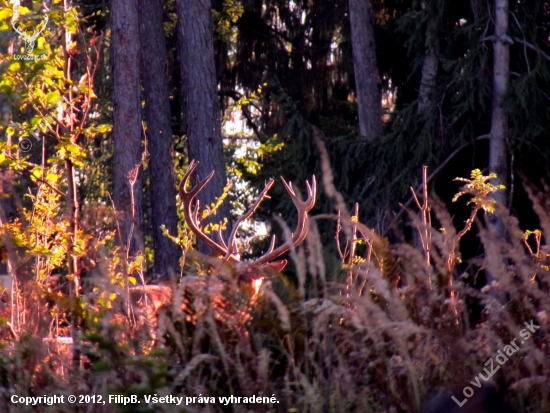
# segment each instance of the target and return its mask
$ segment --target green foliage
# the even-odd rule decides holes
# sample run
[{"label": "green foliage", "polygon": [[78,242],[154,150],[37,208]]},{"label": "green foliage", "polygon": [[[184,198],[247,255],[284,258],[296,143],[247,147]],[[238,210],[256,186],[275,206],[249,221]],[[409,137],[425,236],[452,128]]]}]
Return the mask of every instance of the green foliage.
[{"label": "green foliage", "polygon": [[216,40],[220,40],[226,42],[229,40],[233,32],[232,29],[237,21],[242,16],[244,9],[239,0],[224,0],[221,13],[214,9],[212,10],[212,14],[214,25],[214,32]]},{"label": "green foliage", "polygon": [[[541,337],[548,335],[548,256],[542,230],[520,231],[512,217],[505,218],[510,244],[501,245],[506,268],[502,270],[489,256],[461,267],[456,244],[480,211],[496,212],[491,195],[506,188],[489,183],[496,175],[474,170],[453,200],[468,196],[470,218],[461,232],[443,221],[443,231],[432,230],[431,266],[409,244],[392,244],[372,230],[366,239],[347,240],[358,250],[348,261],[339,264],[334,243],[334,221],[321,221],[335,206],[324,196],[315,206],[323,215],[312,220],[306,249],[291,252],[295,273],[267,274],[258,302],[243,311],[247,322],[231,324],[215,317],[216,312],[235,303],[211,300],[227,273],[238,275],[239,268],[217,268],[212,259],[188,252],[194,236],[184,222],[180,201],[178,234],[164,234],[183,248],[182,271],[185,275],[173,291],[185,291],[161,307],[156,342],[142,322],[158,309],[129,306],[129,289],[145,279],[152,252],[129,259],[126,249],[115,246],[116,227],[109,200],[112,161],[109,27],[104,39],[78,15],[88,4],[65,11],[56,0],[47,12],[49,20],[28,60],[18,60],[6,53],[1,56],[2,138],[0,142],[0,172],[15,172],[15,192],[24,199],[0,229],[0,259],[13,261],[21,281],[13,290],[20,309],[13,327],[5,306],[0,306],[0,332],[3,344],[0,350],[0,385],[21,394],[96,392],[100,394],[241,395],[253,392],[277,394],[282,403],[265,407],[271,411],[380,411],[387,408],[417,412],[420,399],[434,386],[464,386],[492,354],[531,318],[541,324]],[[280,2],[274,5],[228,0],[216,2],[213,12],[221,95],[229,88],[236,109],[247,113],[255,135],[227,137],[227,171],[233,180],[222,196],[232,198],[236,215],[245,211],[268,178],[283,175],[298,187],[321,167],[311,125],[319,126],[333,166],[333,180],[346,203],[361,202],[361,215],[352,217],[353,226],[372,221],[382,233],[396,206],[417,180],[420,165],[436,166],[466,143],[475,148],[490,128],[491,75],[490,10],[484,2],[374,2],[382,89],[394,101],[386,109],[384,134],[370,143],[358,136],[347,1]],[[506,104],[510,128],[509,145],[520,168],[548,155],[548,15],[544,1],[527,6],[511,2],[512,78]],[[511,397],[526,404],[525,411],[548,411],[548,345],[537,337],[501,372],[514,387]],[[15,54],[27,52],[10,25],[15,14],[22,29],[33,30],[43,18],[38,1],[14,11],[6,0],[0,10],[0,35],[13,41]],[[41,339],[55,326],[62,335],[73,325],[84,355],[82,369],[67,379],[69,349],[54,356]],[[425,49],[435,48],[440,65],[428,111],[419,114],[417,94]],[[293,217],[294,207],[278,184],[258,216],[271,217],[274,210]],[[171,101],[176,132],[183,133],[176,58],[170,53]],[[204,306],[191,317],[188,305],[194,298],[181,285],[207,280],[210,290],[201,290]],[[187,163],[185,137],[174,136],[176,181],[181,181]],[[74,279],[69,263],[77,260],[84,283],[80,300],[69,301],[67,287]],[[69,195],[70,177],[76,178],[80,207],[79,227],[73,231]],[[176,22],[174,1],[166,2],[166,31],[170,51],[175,45]],[[496,281],[479,292],[467,285],[467,277],[485,271],[495,275]],[[104,3],[95,3],[86,17],[104,19],[109,13]],[[476,300],[485,308],[478,323],[468,303]],[[74,34],[71,44],[62,44],[64,31]],[[518,156],[525,147],[535,152],[535,156]],[[152,406],[149,411],[171,410],[172,406]],[[207,205],[202,219],[220,203]],[[27,140],[33,145],[29,152],[22,151]],[[451,282],[428,282],[447,276]],[[205,232],[219,229],[211,223]],[[251,224],[248,235],[257,235]],[[466,161],[459,167],[471,170]]]},{"label": "green foliage", "polygon": [[[85,149],[85,143],[110,130],[109,124],[99,124],[88,117],[95,95],[92,88],[92,74],[94,63],[86,52],[82,56],[84,72],[67,73],[67,60],[83,49],[74,41],[64,45],[56,33],[62,29],[74,35],[78,33],[78,14],[75,8],[64,11],[58,6],[48,10],[49,25],[45,27],[31,56],[41,56],[40,59],[14,60],[14,56],[6,54],[1,57],[7,64],[0,82],[0,90],[4,99],[4,105],[11,110],[11,120],[4,117],[0,120],[0,125],[12,143],[0,142],[0,167],[6,167],[30,179],[32,210],[19,211],[24,215],[11,229],[14,237],[20,237],[22,244],[35,260],[37,280],[44,281],[55,268],[65,266],[67,254],[75,254],[69,260],[83,258],[90,236],[79,232],[72,234],[69,229],[71,218],[65,214],[67,199],[71,190],[68,176],[73,174],[72,168],[85,168],[88,153]],[[33,16],[30,10],[20,7],[17,13],[3,12],[2,18]],[[35,146],[42,146],[46,158],[36,157]],[[11,26],[1,26],[4,32],[11,30]],[[74,75],[81,77],[78,81],[71,80]],[[31,24],[26,19],[22,24]]]},{"label": "green foliage", "polygon": [[489,196],[499,190],[504,190],[506,189],[504,185],[500,185],[496,186],[487,182],[490,180],[498,178],[496,174],[492,173],[484,177],[480,169],[474,169],[471,173],[471,179],[461,178],[455,178],[455,181],[464,182],[465,184],[458,193],[454,196],[452,201],[455,202],[464,195],[468,195],[472,196],[472,199],[468,201],[467,205],[473,204],[476,210],[482,209],[488,213],[495,213],[495,201]]}]

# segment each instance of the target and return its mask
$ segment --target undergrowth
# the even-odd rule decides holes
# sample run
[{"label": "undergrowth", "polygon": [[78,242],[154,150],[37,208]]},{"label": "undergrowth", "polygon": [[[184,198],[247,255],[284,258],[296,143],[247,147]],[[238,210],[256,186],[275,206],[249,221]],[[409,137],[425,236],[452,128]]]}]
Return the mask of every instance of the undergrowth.
[{"label": "undergrowth", "polygon": [[[487,378],[488,364],[515,339],[518,344],[528,324],[537,326],[489,379],[506,389],[506,399],[520,412],[550,412],[549,288],[550,282],[548,251],[545,241],[550,237],[550,191],[526,186],[543,228],[525,232],[520,231],[518,220],[490,200],[489,179],[476,171],[466,183],[461,194],[470,196],[472,213],[464,228],[455,228],[447,211],[436,199],[424,203],[430,219],[414,218],[421,236],[421,249],[404,243],[390,244],[357,220],[357,208],[352,216],[339,206],[340,215],[312,217],[305,246],[290,252],[295,269],[294,277],[269,273],[254,304],[246,305],[250,292],[225,289],[222,274],[225,270],[210,258],[187,253],[182,280],[174,280],[172,300],[152,311],[154,297],[136,307],[130,299],[128,277],[138,280],[139,265],[129,263],[110,245],[111,235],[89,233],[80,238],[87,242],[79,254],[89,263],[81,297],[70,301],[62,276],[54,274],[60,257],[46,249],[30,249],[33,219],[2,225],[2,247],[12,264],[26,256],[26,263],[13,279],[3,275],[2,317],[0,356],[0,411],[24,412],[417,412],[432,392],[442,389],[458,389],[454,397],[463,400],[462,389],[482,375]],[[470,262],[465,273],[459,250],[461,235],[476,224],[485,253]],[[12,396],[65,395],[65,404],[27,406],[12,403]],[[321,245],[316,222],[333,218],[338,247]],[[48,211],[53,224],[42,237],[62,243],[62,218]],[[277,403],[222,403],[220,397],[276,397]],[[184,397],[182,405],[146,403],[145,395]],[[69,404],[68,395],[100,395],[107,403]],[[506,233],[496,235],[485,222],[489,213],[499,214]],[[109,395],[137,396],[141,403],[125,405],[108,403]],[[231,312],[213,301],[213,290],[239,310]],[[484,275],[492,281],[480,289],[474,288],[473,278]],[[338,201],[329,179],[325,179],[325,192]],[[72,342],[59,338],[73,334],[79,339]],[[247,313],[237,324],[229,318]],[[330,251],[339,250],[339,266]],[[185,397],[197,397],[186,406]]]}]

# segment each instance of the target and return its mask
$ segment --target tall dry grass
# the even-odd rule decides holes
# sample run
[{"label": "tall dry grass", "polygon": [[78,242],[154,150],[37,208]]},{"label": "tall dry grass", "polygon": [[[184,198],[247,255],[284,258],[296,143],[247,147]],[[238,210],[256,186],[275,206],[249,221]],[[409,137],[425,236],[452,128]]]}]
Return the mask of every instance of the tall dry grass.
[{"label": "tall dry grass", "polygon": [[[227,270],[195,255],[194,264],[172,288],[171,299],[164,299],[156,319],[147,302],[128,306],[126,287],[110,282],[112,259],[106,251],[97,250],[96,265],[90,272],[90,288],[77,305],[31,282],[19,287],[18,305],[26,320],[15,334],[3,321],[0,351],[0,411],[12,412],[266,412],[419,412],[423,404],[442,388],[461,401],[466,385],[481,393],[471,382],[487,367],[486,363],[519,336],[526,322],[540,326],[490,379],[500,386],[501,403],[514,406],[519,412],[550,413],[550,323],[550,277],[545,239],[550,239],[550,192],[527,187],[544,232],[539,245],[526,243],[517,219],[498,209],[507,233],[498,239],[486,226],[481,212],[476,219],[484,254],[471,262],[466,273],[460,263],[458,230],[453,227],[451,217],[440,203],[432,201],[434,227],[420,229],[430,234],[428,266],[425,252],[407,244],[390,244],[345,211],[340,199],[341,220],[340,247],[343,251],[340,264],[332,246],[322,245],[317,226],[318,218],[313,219],[305,247],[290,252],[296,273],[291,280],[283,274],[267,274],[259,297],[251,304],[249,291],[243,291],[218,274]],[[138,395],[141,405],[119,406],[112,404],[68,404],[25,406],[11,403],[11,395],[37,396],[44,395]],[[83,355],[78,369],[72,364],[70,344],[50,339],[53,318],[69,314],[80,311],[79,341]],[[144,404],[145,394],[215,397],[216,403],[195,403],[185,406]],[[231,396],[276,396],[277,404],[221,404],[217,398]],[[472,278],[487,272],[494,281],[480,290],[472,287]],[[5,288],[1,306],[4,317],[10,318],[12,294]],[[336,198],[329,177],[325,177],[325,193]],[[70,319],[57,325],[67,328]]]}]

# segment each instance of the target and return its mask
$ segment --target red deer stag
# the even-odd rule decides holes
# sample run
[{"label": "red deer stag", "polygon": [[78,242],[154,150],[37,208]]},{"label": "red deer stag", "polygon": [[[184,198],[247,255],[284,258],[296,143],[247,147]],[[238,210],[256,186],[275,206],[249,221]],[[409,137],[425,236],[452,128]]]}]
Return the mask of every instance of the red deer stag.
[{"label": "red deer stag", "polygon": [[241,261],[235,240],[240,224],[254,214],[262,200],[267,197],[268,192],[274,183],[273,179],[269,180],[261,194],[246,213],[237,219],[226,244],[223,238],[220,224],[217,242],[208,237],[199,226],[200,203],[195,198],[214,176],[214,171],[202,181],[197,180],[196,185],[187,190],[187,182],[199,163],[192,160],[178,189],[183,203],[186,222],[193,233],[214,251],[217,258],[207,257],[203,258],[214,266],[214,276],[199,276],[187,275],[180,280],[172,301],[172,288],[164,286],[143,286],[130,288],[130,300],[137,316],[142,315],[149,327],[154,327],[157,323],[157,314],[160,308],[174,302],[175,306],[183,308],[188,319],[193,319],[206,312],[213,310],[215,319],[233,325],[241,325],[248,320],[251,307],[257,299],[259,289],[266,274],[280,272],[286,264],[286,260],[274,261],[278,257],[299,245],[306,239],[308,228],[308,213],[314,206],[316,194],[316,181],[313,175],[311,183],[306,181],[307,189],[307,199],[303,202],[296,194],[291,183],[281,179],[298,212],[297,226],[292,236],[275,249],[276,240],[273,235],[269,250],[259,258],[248,261]]}]

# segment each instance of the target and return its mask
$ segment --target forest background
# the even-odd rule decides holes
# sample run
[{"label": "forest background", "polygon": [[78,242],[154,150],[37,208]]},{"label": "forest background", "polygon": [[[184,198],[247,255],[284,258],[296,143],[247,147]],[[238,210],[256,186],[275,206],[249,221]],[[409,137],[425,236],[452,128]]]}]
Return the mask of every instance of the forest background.
[{"label": "forest background", "polygon": [[[45,387],[42,375],[63,376],[58,367],[28,360],[28,380],[19,379],[14,365],[29,344],[23,337],[73,337],[73,372],[89,389],[94,380],[82,373],[82,356],[96,369],[114,374],[122,368],[112,354],[141,355],[139,368],[148,379],[145,392],[161,388],[199,394],[243,393],[265,362],[266,389],[285,382],[284,410],[349,411],[417,410],[432,388],[460,385],[481,369],[482,361],[534,316],[543,325],[548,309],[545,231],[547,213],[544,182],[549,178],[550,5],[549,1],[406,1],[338,0],[280,1],[192,0],[164,1],[3,1],[0,11],[0,127],[0,251],[6,336],[17,342],[5,346],[5,388],[24,386],[30,394]],[[99,335],[110,337],[97,322],[131,284],[166,283],[201,268],[201,255],[188,254],[194,247],[204,255],[212,251],[189,230],[176,190],[191,160],[200,160],[196,175],[202,179],[215,170],[214,178],[198,196],[210,213],[202,216],[206,233],[215,234],[220,224],[228,230],[260,194],[267,178],[281,176],[303,189],[312,175],[322,177],[307,249],[292,252],[290,268],[272,281],[280,301],[262,303],[247,334],[237,336],[252,348],[246,363],[235,377],[224,363],[237,363],[233,338],[221,335],[227,354],[211,343],[198,352],[192,344],[185,356],[165,344],[162,356],[141,348],[118,348],[117,340],[100,343]],[[549,363],[535,356],[548,353],[547,327],[530,349],[532,367],[512,366],[500,380],[515,405],[527,411],[548,411],[550,404],[543,379],[549,377]],[[283,240],[287,230],[276,213],[293,227],[293,204],[277,184],[239,237],[245,258],[266,250],[269,239],[256,236],[270,228]],[[184,381],[171,371],[157,384],[147,363],[151,356],[189,366],[205,353],[220,358],[191,381]],[[472,341],[471,333],[485,344],[452,375],[452,353]],[[337,357],[354,347],[362,354],[359,369]],[[285,342],[283,307],[288,310],[296,347]],[[119,389],[138,380],[125,370],[108,386]],[[330,319],[364,311],[349,327]],[[113,296],[101,297],[97,274],[107,280]],[[281,321],[272,331],[261,323],[276,311]],[[398,335],[380,330],[393,323],[410,327]],[[312,302],[335,305],[331,310],[315,310]],[[350,395],[335,385],[345,375]],[[434,346],[438,348],[428,362],[420,355]],[[32,303],[39,303],[46,313],[32,315]],[[502,241],[501,249],[488,254],[495,238]],[[499,293],[480,292],[496,283]],[[471,195],[470,204],[455,195]],[[52,319],[48,329],[38,319]],[[362,346],[376,348],[365,356]],[[375,273],[387,284],[374,282]]]}]

